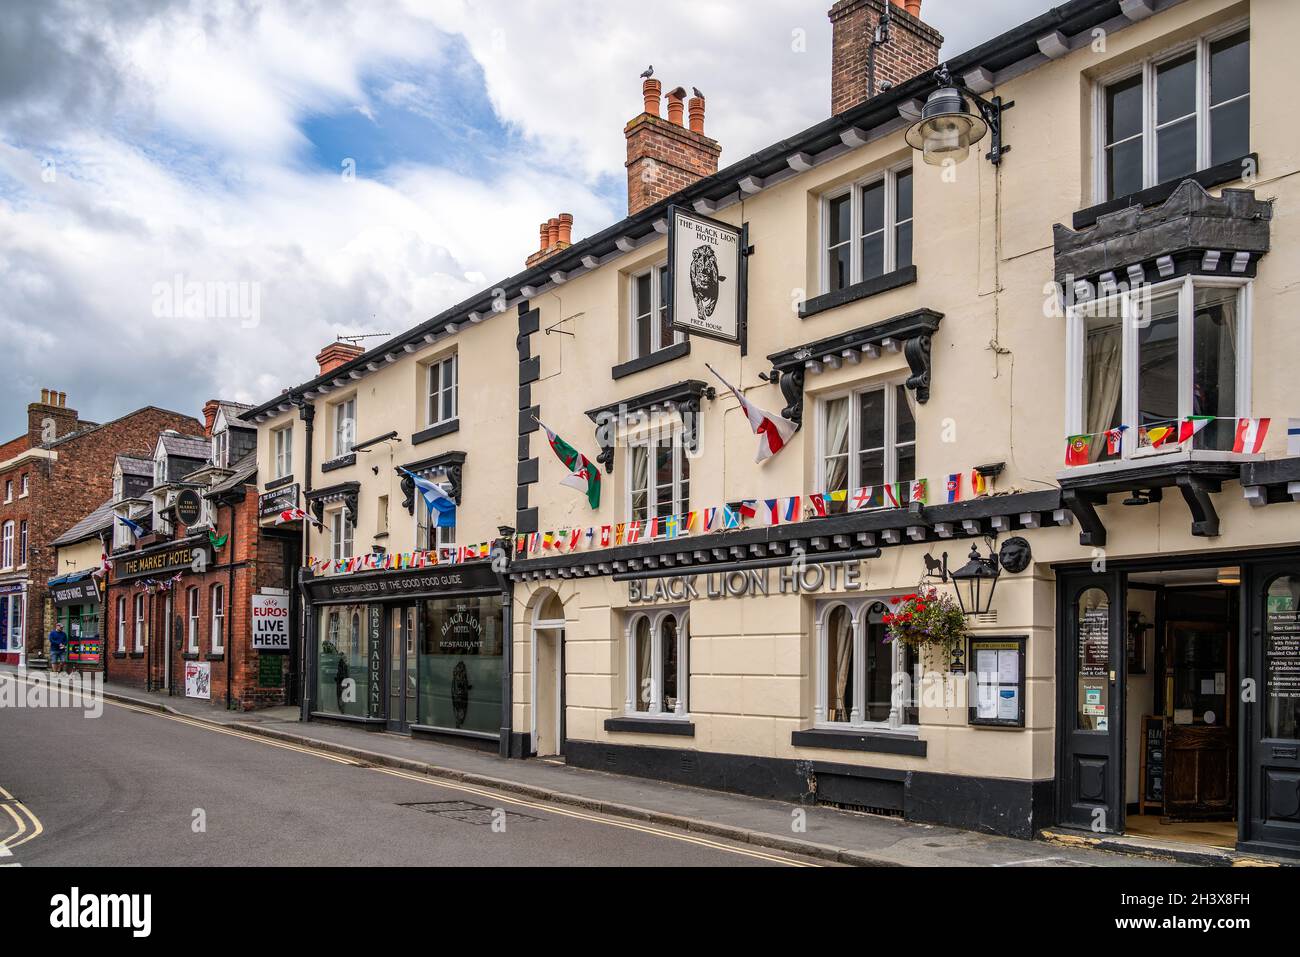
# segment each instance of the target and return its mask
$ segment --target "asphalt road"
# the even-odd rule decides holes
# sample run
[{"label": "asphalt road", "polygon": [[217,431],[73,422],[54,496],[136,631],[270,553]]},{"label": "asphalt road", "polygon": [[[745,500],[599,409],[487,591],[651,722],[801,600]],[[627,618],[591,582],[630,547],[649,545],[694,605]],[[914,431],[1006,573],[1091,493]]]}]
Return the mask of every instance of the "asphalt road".
[{"label": "asphalt road", "polygon": [[80,709],[0,708],[0,845],[0,865],[323,866],[787,866],[813,863],[795,856],[443,781],[404,772],[363,766],[348,759],[135,707],[105,702],[101,717],[86,719]]}]

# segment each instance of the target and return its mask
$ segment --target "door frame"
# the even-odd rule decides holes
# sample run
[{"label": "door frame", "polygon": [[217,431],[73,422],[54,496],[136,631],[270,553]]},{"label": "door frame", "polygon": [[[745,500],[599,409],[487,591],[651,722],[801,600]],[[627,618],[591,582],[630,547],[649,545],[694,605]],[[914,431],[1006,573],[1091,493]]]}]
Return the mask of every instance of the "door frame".
[{"label": "door frame", "polygon": [[539,641],[543,632],[556,635],[555,664],[555,710],[556,756],[563,756],[566,737],[565,719],[565,628],[567,623],[566,619],[535,619],[530,626],[531,663],[530,676],[530,754],[537,756],[538,706],[537,689],[538,685]]},{"label": "door frame", "polygon": [[[418,602],[409,601],[383,604],[384,624],[383,652],[385,681],[385,726],[388,731],[409,735],[411,725],[418,723],[416,715],[408,715],[405,710],[409,699],[405,693],[410,671],[414,669],[416,685],[416,706],[418,711],[419,674],[418,669],[419,647],[423,625]],[[396,616],[405,614],[409,610],[415,610],[413,619],[415,630],[412,660],[408,662],[406,650],[408,646],[405,633],[403,634],[401,675],[403,680],[402,692],[398,695],[399,715],[395,716],[391,713],[393,698],[392,682],[393,678],[392,646],[393,624]]]},{"label": "door frame", "polygon": [[1055,750],[1056,758],[1056,820],[1064,826],[1085,827],[1090,826],[1077,820],[1078,811],[1072,798],[1074,780],[1071,770],[1072,740],[1075,734],[1099,735],[1103,732],[1076,730],[1078,639],[1074,610],[1077,598],[1090,587],[1098,587],[1110,591],[1108,649],[1112,676],[1108,683],[1107,746],[1106,759],[1110,769],[1106,790],[1106,805],[1109,809],[1105,833],[1123,834],[1125,823],[1126,722],[1125,693],[1127,686],[1127,647],[1125,637],[1127,576],[1124,571],[1112,569],[1102,572],[1077,567],[1057,570],[1057,718]]}]

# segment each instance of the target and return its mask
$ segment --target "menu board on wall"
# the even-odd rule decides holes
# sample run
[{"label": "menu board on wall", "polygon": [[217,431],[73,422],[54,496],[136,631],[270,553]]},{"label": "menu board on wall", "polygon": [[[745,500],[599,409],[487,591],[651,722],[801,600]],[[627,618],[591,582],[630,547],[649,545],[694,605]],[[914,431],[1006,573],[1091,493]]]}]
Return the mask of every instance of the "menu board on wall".
[{"label": "menu board on wall", "polygon": [[1300,614],[1292,594],[1271,594],[1267,598],[1266,618],[1267,638],[1265,653],[1265,708],[1267,719],[1266,736],[1272,738],[1300,738],[1297,716],[1300,712]]},{"label": "menu board on wall", "polygon": [[968,659],[971,669],[970,673],[973,699],[970,703],[968,721],[974,726],[1025,727],[1025,653],[1027,641],[1026,637],[970,638]]},{"label": "menu board on wall", "polygon": [[1079,694],[1078,709],[1080,730],[1108,731],[1109,717],[1108,712],[1110,655],[1110,609],[1107,603],[1098,607],[1083,609],[1078,619],[1078,674]]}]

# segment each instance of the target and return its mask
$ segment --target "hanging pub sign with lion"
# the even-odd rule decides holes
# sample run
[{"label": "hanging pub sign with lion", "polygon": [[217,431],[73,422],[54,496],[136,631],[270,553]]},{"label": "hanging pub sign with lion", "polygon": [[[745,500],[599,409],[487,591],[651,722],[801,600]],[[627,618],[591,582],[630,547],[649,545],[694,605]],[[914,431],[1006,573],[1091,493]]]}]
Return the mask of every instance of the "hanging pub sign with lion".
[{"label": "hanging pub sign with lion", "polygon": [[671,207],[669,217],[670,313],[672,324],[679,331],[733,343],[741,343],[745,297],[744,242],[742,229],[688,211],[679,207]]}]

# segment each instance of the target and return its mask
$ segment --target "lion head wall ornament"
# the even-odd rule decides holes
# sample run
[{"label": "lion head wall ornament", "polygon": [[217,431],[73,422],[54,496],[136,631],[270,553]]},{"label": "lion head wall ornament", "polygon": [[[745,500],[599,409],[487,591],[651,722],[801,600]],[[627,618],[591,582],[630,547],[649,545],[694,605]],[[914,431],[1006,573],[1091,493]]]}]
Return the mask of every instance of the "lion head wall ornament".
[{"label": "lion head wall ornament", "polygon": [[699,319],[705,320],[711,317],[717,305],[720,285],[727,278],[719,274],[718,260],[713,248],[707,245],[702,245],[695,248],[692,253],[690,272],[691,286]]}]

